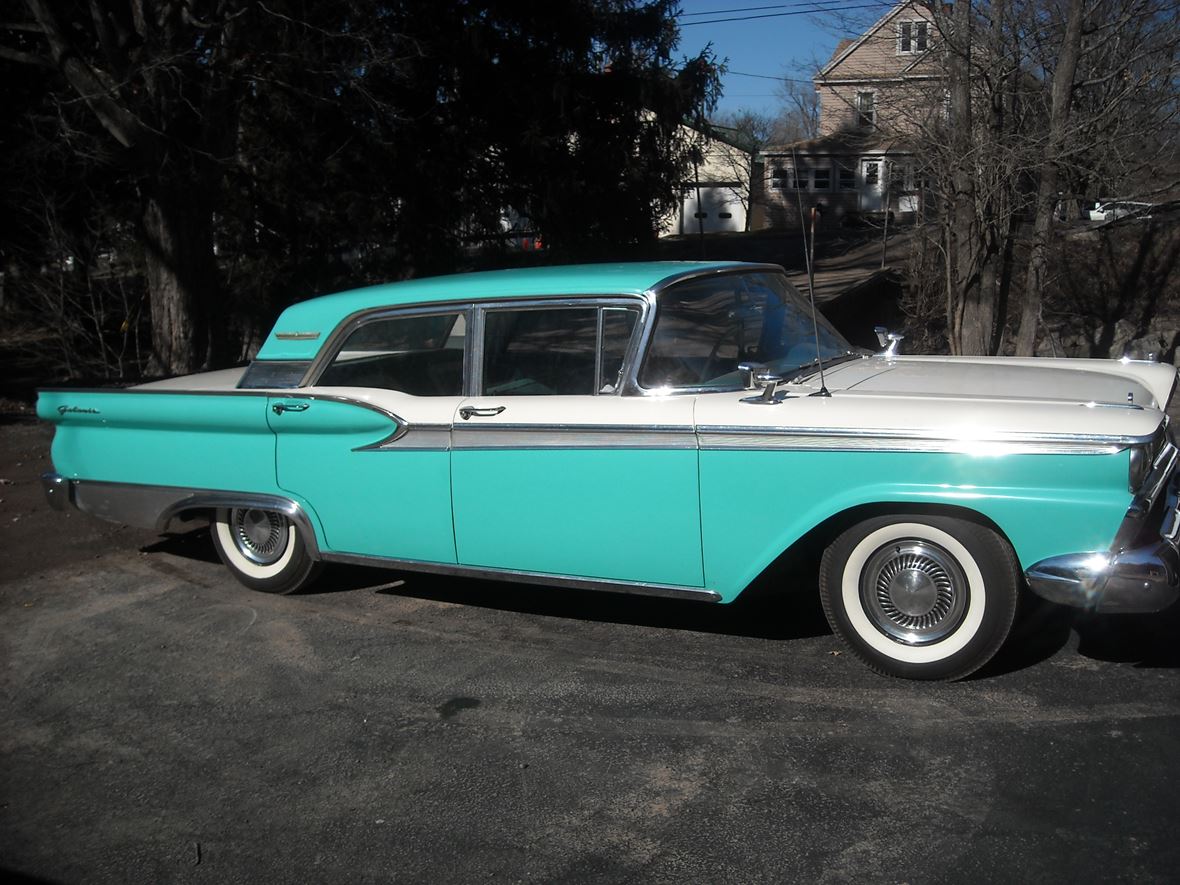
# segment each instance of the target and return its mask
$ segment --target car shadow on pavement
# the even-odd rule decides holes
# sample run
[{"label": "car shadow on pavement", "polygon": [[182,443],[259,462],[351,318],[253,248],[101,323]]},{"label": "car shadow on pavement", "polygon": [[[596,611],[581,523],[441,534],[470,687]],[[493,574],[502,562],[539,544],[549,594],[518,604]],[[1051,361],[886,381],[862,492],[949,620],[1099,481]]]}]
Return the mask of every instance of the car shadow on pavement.
[{"label": "car shadow on pavement", "polygon": [[564,619],[781,640],[820,636],[830,633],[814,587],[814,578],[801,574],[787,580],[783,592],[760,591],[752,586],[739,599],[727,605],[617,593],[480,579],[367,569],[336,569],[328,580],[332,589],[359,589],[357,585],[377,586],[377,593]]},{"label": "car shadow on pavement", "polygon": [[1174,605],[1165,611],[1152,614],[1101,615],[1082,612],[1076,613],[1073,626],[1079,636],[1078,653],[1091,659],[1109,662],[1130,663],[1139,668],[1180,668],[1180,605]]},{"label": "car shadow on pavement", "polygon": [[[299,593],[303,597],[369,590],[382,595],[394,595],[544,616],[780,640],[830,635],[816,588],[815,553],[806,551],[780,557],[732,603],[727,605],[617,593],[348,565],[329,564],[314,584]],[[165,554],[207,563],[219,563],[206,525],[183,532],[170,534],[140,549],[145,554]]]},{"label": "car shadow on pavement", "polygon": [[155,542],[141,547],[140,552],[146,554],[163,553],[187,559],[210,563],[220,563],[209,535],[208,525],[186,531],[166,534]]}]

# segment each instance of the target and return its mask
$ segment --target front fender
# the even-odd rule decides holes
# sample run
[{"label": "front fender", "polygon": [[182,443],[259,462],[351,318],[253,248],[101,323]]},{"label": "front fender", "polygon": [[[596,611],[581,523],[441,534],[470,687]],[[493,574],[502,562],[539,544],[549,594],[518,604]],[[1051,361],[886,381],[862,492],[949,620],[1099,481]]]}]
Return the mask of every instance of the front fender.
[{"label": "front fender", "polygon": [[815,527],[846,511],[867,505],[925,505],[933,508],[954,507],[977,513],[994,523],[1012,544],[1023,569],[1046,557],[1082,549],[1108,548],[1129,505],[1126,452],[1100,455],[1022,454],[980,456],[958,453],[769,451],[701,451],[700,457],[702,524],[706,585],[720,593],[724,601],[732,600],[779,555]]}]

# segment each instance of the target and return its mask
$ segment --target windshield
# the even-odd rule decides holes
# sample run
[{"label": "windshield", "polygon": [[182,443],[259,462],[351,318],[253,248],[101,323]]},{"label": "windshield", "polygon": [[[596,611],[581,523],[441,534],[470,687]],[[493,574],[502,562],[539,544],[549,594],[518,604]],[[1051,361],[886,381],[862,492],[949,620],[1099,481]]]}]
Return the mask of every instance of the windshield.
[{"label": "windshield", "polygon": [[[740,388],[738,365],[745,362],[764,363],[771,372],[787,377],[817,361],[816,340],[809,307],[781,274],[767,273],[731,274],[689,281],[660,293],[655,329],[638,380],[643,388]],[[823,317],[816,315],[820,356],[826,361],[858,353]]]}]

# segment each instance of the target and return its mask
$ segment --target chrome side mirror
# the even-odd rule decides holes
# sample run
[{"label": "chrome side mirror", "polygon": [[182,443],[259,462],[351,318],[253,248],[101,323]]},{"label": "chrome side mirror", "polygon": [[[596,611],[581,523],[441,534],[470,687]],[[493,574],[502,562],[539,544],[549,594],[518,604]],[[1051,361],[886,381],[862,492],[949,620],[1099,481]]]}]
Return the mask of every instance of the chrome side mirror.
[{"label": "chrome side mirror", "polygon": [[759,373],[764,373],[767,368],[765,364],[754,362],[743,362],[738,365],[739,376],[743,389],[752,390],[756,388],[755,377]]},{"label": "chrome side mirror", "polygon": [[903,334],[890,331],[885,326],[876,326],[874,329],[880,345],[883,348],[882,355],[890,359],[899,355],[900,342],[906,337]]},{"label": "chrome side mirror", "polygon": [[760,395],[743,398],[740,402],[754,404],[775,404],[779,402],[776,398],[777,386],[784,380],[782,376],[771,373],[764,369],[753,376],[753,380],[764,387]]}]

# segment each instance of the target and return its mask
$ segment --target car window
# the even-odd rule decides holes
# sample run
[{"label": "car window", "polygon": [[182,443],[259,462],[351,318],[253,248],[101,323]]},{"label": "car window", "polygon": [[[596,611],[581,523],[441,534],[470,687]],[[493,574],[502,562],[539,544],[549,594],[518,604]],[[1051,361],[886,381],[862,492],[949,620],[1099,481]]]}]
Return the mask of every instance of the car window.
[{"label": "car window", "polygon": [[598,309],[592,308],[555,308],[489,311],[486,318],[484,344],[483,392],[488,395],[594,394]]},{"label": "car window", "polygon": [[819,353],[825,360],[851,352],[851,347],[822,316],[817,316],[814,328],[810,308],[779,274],[731,274],[688,282],[661,292],[654,333],[639,376],[640,385],[649,389],[711,387],[725,388],[738,386],[738,365],[743,362],[765,363],[772,371],[785,374],[813,363],[817,359],[816,334],[818,330]]},{"label": "car window", "polygon": [[321,386],[372,387],[399,391],[419,396],[457,396],[463,394],[463,359],[467,326],[465,314],[457,311],[443,314],[385,317],[365,323],[351,333],[317,382]]},{"label": "car window", "polygon": [[626,308],[603,308],[602,316],[601,366],[596,388],[600,393],[606,394],[613,393],[621,386],[626,352],[639,315],[637,310]]},{"label": "car window", "polygon": [[585,395],[615,393],[619,387],[626,354],[638,317],[637,309],[618,307],[562,307],[492,310],[486,314],[484,338],[483,395]]}]

